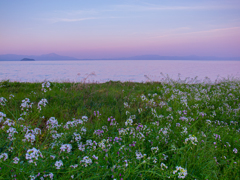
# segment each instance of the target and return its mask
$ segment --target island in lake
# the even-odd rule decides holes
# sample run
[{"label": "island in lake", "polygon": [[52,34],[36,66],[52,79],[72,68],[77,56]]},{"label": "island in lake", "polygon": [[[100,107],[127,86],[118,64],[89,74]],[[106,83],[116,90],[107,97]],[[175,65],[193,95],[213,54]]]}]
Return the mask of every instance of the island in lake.
[{"label": "island in lake", "polygon": [[24,58],[20,61],[35,61],[35,59],[25,58]]}]

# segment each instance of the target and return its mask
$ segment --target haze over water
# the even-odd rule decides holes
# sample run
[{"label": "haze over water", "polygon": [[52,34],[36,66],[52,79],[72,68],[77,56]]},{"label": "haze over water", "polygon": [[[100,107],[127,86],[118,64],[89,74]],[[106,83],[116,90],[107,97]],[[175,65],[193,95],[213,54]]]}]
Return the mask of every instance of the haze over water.
[{"label": "haze over water", "polygon": [[105,82],[110,80],[115,81],[127,81],[138,82],[157,81],[161,81],[164,75],[169,75],[170,78],[177,80],[179,72],[181,79],[190,78],[194,78],[198,75],[198,80],[202,80],[207,77],[214,81],[218,78],[221,79],[231,77],[240,78],[240,61],[186,61],[180,60],[176,61],[172,60],[171,61],[163,60],[160,61],[156,60],[116,60],[112,61],[108,60],[98,60],[94,61],[36,61],[30,62],[16,61],[12,62],[4,61],[0,62],[0,80],[5,80],[25,82],[34,82],[38,81],[41,82],[46,80],[51,81],[56,81],[60,82],[64,81],[75,82],[80,82],[87,78],[85,82]]}]

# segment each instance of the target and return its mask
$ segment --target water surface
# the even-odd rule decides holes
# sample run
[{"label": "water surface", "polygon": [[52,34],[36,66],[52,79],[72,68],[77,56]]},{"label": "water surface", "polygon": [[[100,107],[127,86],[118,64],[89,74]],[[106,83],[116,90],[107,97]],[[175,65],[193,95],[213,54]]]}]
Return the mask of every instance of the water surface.
[{"label": "water surface", "polygon": [[131,81],[136,82],[157,81],[161,81],[162,77],[167,75],[171,78],[178,79],[178,75],[180,74],[181,79],[188,78],[195,78],[197,75],[199,80],[203,80],[206,76],[213,81],[219,78],[226,78],[231,77],[240,78],[240,61],[211,61],[167,60],[112,60],[114,61],[106,60],[98,60],[94,61],[89,61],[0,61],[0,80],[5,80],[25,82],[41,82],[45,80],[54,81],[63,81],[78,82],[82,81],[91,82],[105,82],[110,80],[117,81]]}]

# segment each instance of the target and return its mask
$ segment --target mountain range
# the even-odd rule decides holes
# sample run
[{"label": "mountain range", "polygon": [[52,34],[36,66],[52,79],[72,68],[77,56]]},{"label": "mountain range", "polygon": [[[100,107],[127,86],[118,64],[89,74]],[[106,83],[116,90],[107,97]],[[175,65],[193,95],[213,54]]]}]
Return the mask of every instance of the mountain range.
[{"label": "mountain range", "polygon": [[19,61],[24,58],[29,58],[34,59],[37,61],[44,61],[51,60],[49,61],[68,60],[240,60],[240,57],[225,57],[205,56],[198,56],[194,55],[186,56],[170,56],[150,55],[144,55],[128,57],[115,58],[111,58],[93,59],[79,59],[74,57],[64,56],[59,55],[54,53],[49,53],[51,54],[46,54],[38,56],[34,55],[24,55],[8,54],[0,55],[0,61]]},{"label": "mountain range", "polygon": [[44,54],[39,56],[33,55],[22,55],[10,54],[0,55],[0,61],[19,61],[24,58],[36,59],[34,60],[38,61],[51,60],[79,60],[76,58],[67,56],[63,56],[53,53],[49,53],[51,54]]}]

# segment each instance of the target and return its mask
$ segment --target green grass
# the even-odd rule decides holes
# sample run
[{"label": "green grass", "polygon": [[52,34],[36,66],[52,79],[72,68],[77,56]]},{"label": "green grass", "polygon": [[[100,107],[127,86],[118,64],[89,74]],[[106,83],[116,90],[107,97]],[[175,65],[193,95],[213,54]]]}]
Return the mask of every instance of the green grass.
[{"label": "green grass", "polygon": [[[227,80],[213,84],[201,83],[195,84],[179,83],[171,81],[167,83],[151,83],[115,82],[111,81],[100,84],[70,83],[51,83],[51,90],[45,87],[46,92],[42,91],[42,83],[24,83],[4,81],[0,82],[0,107],[0,179],[50,179],[49,174],[53,173],[53,179],[178,179],[180,170],[174,174],[177,166],[188,172],[184,179],[240,179],[240,125],[240,81]],[[39,150],[42,155],[30,162],[26,157],[27,151],[33,148]],[[32,107],[26,108],[21,108],[24,98],[29,98]],[[53,117],[58,120],[58,127],[51,128],[50,121]],[[39,110],[37,105],[43,98],[49,102]],[[67,145],[72,147],[69,152],[60,150],[62,145]],[[61,160],[63,164],[58,170],[54,163]],[[39,128],[41,133],[34,132],[34,128]],[[82,138],[77,140],[74,134],[78,134]],[[14,164],[15,157],[20,159]],[[88,120],[84,120],[83,116],[87,116]],[[21,116],[25,120],[18,120]],[[16,131],[12,135],[10,131]],[[6,153],[8,157],[4,160]],[[3,102],[4,97],[7,101]]]}]

